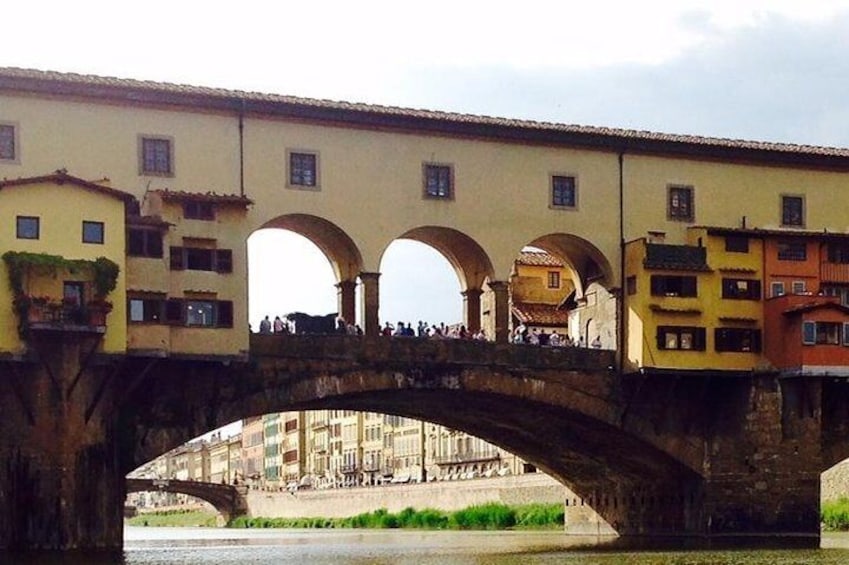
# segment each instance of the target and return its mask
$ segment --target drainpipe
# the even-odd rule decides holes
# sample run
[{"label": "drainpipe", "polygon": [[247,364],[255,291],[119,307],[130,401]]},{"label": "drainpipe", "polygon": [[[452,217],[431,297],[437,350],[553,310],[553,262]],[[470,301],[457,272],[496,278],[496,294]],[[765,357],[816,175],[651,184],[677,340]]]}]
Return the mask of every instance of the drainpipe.
[{"label": "drainpipe", "polygon": [[240,105],[238,120],[239,142],[239,176],[240,194],[243,198],[245,195],[244,172],[244,122],[245,102],[242,98]]},{"label": "drainpipe", "polygon": [[620,294],[617,309],[617,361],[617,373],[622,376],[624,363],[625,325],[625,301],[626,297],[625,260],[624,206],[624,148],[618,154],[619,190],[619,227],[620,249]]}]

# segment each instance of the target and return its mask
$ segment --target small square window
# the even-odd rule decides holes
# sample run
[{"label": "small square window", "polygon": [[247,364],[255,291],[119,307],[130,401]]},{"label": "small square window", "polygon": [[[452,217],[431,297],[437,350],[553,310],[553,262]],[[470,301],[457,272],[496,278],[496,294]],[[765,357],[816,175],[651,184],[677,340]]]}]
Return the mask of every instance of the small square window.
[{"label": "small square window", "polygon": [[771,297],[777,297],[785,295],[785,288],[784,283],[780,281],[776,281],[771,283]]},{"label": "small square window", "polygon": [[746,236],[730,235],[725,237],[725,250],[728,252],[745,253],[749,253],[749,238]]},{"label": "small square window", "polygon": [[548,280],[548,289],[560,289],[560,272],[556,271],[549,271],[547,276]]},{"label": "small square window", "polygon": [[806,285],[805,281],[792,281],[792,294],[806,294]]},{"label": "small square window", "polygon": [[17,160],[17,153],[16,130],[15,126],[10,124],[0,124],[0,160],[15,161]]},{"label": "small square window", "polygon": [[795,227],[804,227],[805,223],[804,218],[804,198],[801,196],[795,196],[783,195],[781,198],[781,222],[782,226]]},{"label": "small square window", "polygon": [[318,186],[318,161],[317,154],[313,153],[299,152],[289,152],[289,185],[299,187],[308,187],[312,188]]},{"label": "small square window", "polygon": [[16,237],[19,239],[39,239],[40,235],[40,217],[22,216],[17,216],[16,221]]},{"label": "small square window", "polygon": [[173,144],[171,138],[140,136],[139,161],[140,174],[145,175],[172,176],[174,172],[173,161]]},{"label": "small square window", "polygon": [[188,201],[183,204],[183,216],[187,219],[195,219],[209,221],[215,220],[215,209],[214,204],[210,202]]},{"label": "small square window", "polygon": [[427,198],[449,199],[453,198],[453,179],[452,168],[447,165],[424,164],[424,193]]},{"label": "small square window", "polygon": [[690,186],[668,186],[668,208],[667,213],[669,219],[681,221],[694,221],[694,204],[693,200],[694,194],[694,189]]},{"label": "small square window", "polygon": [[553,175],[551,178],[551,206],[557,208],[575,208],[577,204],[576,180],[574,176],[569,176]]},{"label": "small square window", "polygon": [[103,244],[104,242],[104,222],[88,221],[83,221],[82,226],[82,243]]}]

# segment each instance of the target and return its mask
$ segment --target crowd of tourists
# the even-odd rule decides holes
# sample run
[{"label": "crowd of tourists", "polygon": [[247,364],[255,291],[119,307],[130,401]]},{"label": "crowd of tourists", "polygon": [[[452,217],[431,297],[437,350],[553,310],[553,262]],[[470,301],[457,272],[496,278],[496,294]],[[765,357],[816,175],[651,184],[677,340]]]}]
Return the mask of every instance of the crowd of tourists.
[{"label": "crowd of tourists", "polygon": [[[419,321],[415,329],[410,322],[399,321],[396,325],[388,321],[381,327],[380,334],[386,337],[413,337],[433,339],[464,339],[486,341],[488,337],[484,328],[471,332],[463,324],[446,325],[445,323],[435,324]],[[317,322],[323,324],[306,331],[298,325],[303,322],[293,321],[286,317],[276,316],[272,321],[268,315],[259,323],[259,334],[313,333],[332,333],[348,335],[363,335],[363,331],[359,324],[348,323],[343,317],[334,315],[309,317],[311,322]],[[525,324],[520,324],[512,331],[511,343],[556,347],[588,347],[597,349],[601,348],[601,338],[597,335],[588,345],[583,335],[574,340],[568,333],[560,334],[555,328],[550,331],[538,328],[529,329]]]}]

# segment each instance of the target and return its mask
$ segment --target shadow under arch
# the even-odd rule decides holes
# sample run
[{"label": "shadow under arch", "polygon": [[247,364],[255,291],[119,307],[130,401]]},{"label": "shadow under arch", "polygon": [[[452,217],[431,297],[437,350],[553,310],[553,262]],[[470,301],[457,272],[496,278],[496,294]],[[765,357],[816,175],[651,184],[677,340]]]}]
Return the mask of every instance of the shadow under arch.
[{"label": "shadow under arch", "polygon": [[429,245],[445,257],[454,269],[460,281],[462,290],[475,289],[480,289],[487,278],[492,278],[494,271],[492,264],[487,254],[477,242],[467,235],[453,228],[437,226],[422,226],[408,231],[400,235],[397,239],[408,239]]},{"label": "shadow under arch", "polygon": [[354,242],[343,230],[333,223],[320,217],[306,214],[286,214],[275,218],[262,225],[259,229],[274,228],[283,229],[297,233],[305,237],[314,243],[328,259],[338,281],[354,281],[362,270],[363,261],[360,251]]},{"label": "shadow under arch", "polygon": [[539,237],[528,243],[528,245],[542,250],[561,259],[571,274],[577,295],[581,297],[590,283],[596,282],[609,289],[614,283],[615,277],[610,262],[598,248],[590,242],[578,236],[564,233],[554,233]]}]

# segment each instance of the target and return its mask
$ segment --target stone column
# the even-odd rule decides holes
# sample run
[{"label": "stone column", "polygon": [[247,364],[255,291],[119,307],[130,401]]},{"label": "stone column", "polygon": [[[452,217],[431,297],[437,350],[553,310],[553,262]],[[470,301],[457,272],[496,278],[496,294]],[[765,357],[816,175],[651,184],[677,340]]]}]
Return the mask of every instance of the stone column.
[{"label": "stone column", "polygon": [[362,285],[361,298],[361,327],[366,335],[379,335],[380,331],[379,310],[379,281],[380,273],[366,272],[360,272],[359,277]]},{"label": "stone column", "polygon": [[508,297],[509,283],[505,281],[490,281],[488,284],[494,295],[494,305],[495,341],[505,343],[509,341],[509,301]]},{"label": "stone column", "polygon": [[347,323],[351,324],[355,323],[355,295],[356,281],[345,280],[340,282],[335,285],[337,289],[337,309],[338,315],[341,315]]},{"label": "stone column", "polygon": [[46,550],[95,549],[119,550],[122,546],[125,485],[122,463],[126,461],[119,448],[129,444],[119,438],[120,429],[109,412],[101,409],[113,399],[109,385],[121,381],[111,374],[109,366],[85,366],[102,335],[82,332],[37,331],[27,338],[33,361],[21,362],[8,360],[0,363],[0,378],[7,385],[0,388],[0,499],[0,549]]},{"label": "stone column", "polygon": [[481,301],[482,289],[470,288],[462,292],[464,303],[464,320],[467,330],[471,333],[475,333],[480,329],[481,323]]}]

